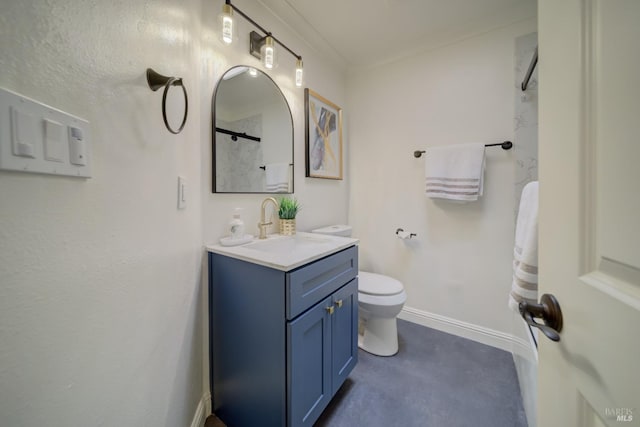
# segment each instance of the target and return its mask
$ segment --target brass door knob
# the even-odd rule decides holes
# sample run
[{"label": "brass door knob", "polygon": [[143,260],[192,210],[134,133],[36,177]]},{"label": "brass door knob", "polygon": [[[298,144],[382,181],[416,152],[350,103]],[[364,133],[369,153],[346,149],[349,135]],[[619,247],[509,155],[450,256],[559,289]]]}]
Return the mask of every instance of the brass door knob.
[{"label": "brass door knob", "polygon": [[[540,299],[540,304],[535,304],[524,302],[519,303],[519,310],[522,316],[529,325],[536,327],[542,331],[548,338],[554,341],[560,341],[559,333],[562,329],[563,323],[562,313],[557,299],[552,294],[544,294]],[[543,319],[544,324],[536,322],[533,318],[539,318]]]},{"label": "brass door knob", "polygon": [[341,308],[343,304],[343,300],[341,299],[336,301],[335,300],[335,305],[339,308]]},{"label": "brass door knob", "polygon": [[334,306],[328,306],[330,307],[325,307],[325,309],[331,316],[334,312]]}]

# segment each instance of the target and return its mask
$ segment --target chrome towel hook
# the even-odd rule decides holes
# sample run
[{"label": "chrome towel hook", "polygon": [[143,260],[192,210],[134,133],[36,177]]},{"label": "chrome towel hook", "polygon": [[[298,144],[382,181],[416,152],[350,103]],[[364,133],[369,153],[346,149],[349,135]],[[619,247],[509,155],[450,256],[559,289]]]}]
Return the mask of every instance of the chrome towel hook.
[{"label": "chrome towel hook", "polygon": [[[156,72],[149,67],[146,72],[148,85],[152,91],[156,91],[163,86],[164,88],[162,103],[162,112],[165,125],[170,132],[174,134],[179,134],[183,129],[187,121],[188,109],[188,101],[187,92],[183,82],[182,78],[164,76]],[[166,100],[168,91],[170,86],[178,86],[182,87],[184,96],[185,106],[184,116],[180,127],[176,130],[172,129],[168,122],[166,114]]]}]

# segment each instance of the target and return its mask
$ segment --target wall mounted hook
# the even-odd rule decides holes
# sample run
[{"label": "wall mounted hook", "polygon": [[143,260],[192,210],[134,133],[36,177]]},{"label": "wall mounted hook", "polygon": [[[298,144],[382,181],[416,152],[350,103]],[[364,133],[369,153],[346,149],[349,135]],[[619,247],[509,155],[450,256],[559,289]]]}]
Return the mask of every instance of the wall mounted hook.
[{"label": "wall mounted hook", "polygon": [[174,77],[170,77],[157,73],[154,69],[148,68],[146,72],[147,80],[149,86],[153,91],[157,91],[160,88],[165,86],[170,80],[172,85],[177,86],[182,84],[182,80]]}]

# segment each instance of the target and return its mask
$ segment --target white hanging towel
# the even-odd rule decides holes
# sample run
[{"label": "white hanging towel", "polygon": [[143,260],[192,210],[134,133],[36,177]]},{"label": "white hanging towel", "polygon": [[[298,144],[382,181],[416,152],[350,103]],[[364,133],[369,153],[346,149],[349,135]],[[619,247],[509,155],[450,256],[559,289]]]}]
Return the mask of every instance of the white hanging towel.
[{"label": "white hanging towel", "polygon": [[289,171],[290,167],[289,163],[271,163],[265,165],[265,184],[267,192],[287,192],[289,189]]},{"label": "white hanging towel", "polygon": [[509,297],[509,307],[517,311],[519,303],[524,301],[537,304],[538,294],[538,182],[534,181],[527,184],[523,189],[517,219],[514,250],[513,275],[511,290]]},{"label": "white hanging towel", "polygon": [[485,145],[473,143],[448,146],[431,147],[427,149],[425,165],[426,193],[427,197],[463,201],[476,201],[483,193],[483,185],[485,162]]}]

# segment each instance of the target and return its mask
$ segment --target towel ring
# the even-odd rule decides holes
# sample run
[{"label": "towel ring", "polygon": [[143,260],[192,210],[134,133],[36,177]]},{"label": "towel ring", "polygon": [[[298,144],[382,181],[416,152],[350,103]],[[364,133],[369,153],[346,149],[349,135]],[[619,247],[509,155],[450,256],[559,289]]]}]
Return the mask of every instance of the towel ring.
[{"label": "towel ring", "polygon": [[[179,134],[183,129],[186,123],[188,114],[188,98],[186,89],[181,78],[164,76],[156,72],[152,68],[147,68],[147,81],[149,86],[152,91],[157,91],[160,87],[164,87],[162,103],[162,108],[163,120],[167,129],[173,134]],[[183,119],[180,127],[176,130],[172,129],[167,119],[166,108],[166,100],[168,92],[170,86],[178,86],[182,87],[185,104],[185,109]]]}]

